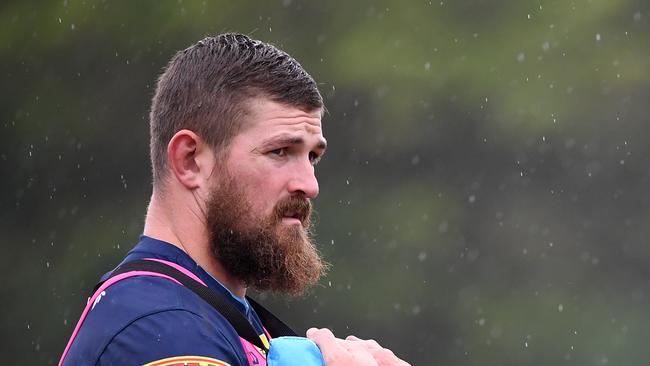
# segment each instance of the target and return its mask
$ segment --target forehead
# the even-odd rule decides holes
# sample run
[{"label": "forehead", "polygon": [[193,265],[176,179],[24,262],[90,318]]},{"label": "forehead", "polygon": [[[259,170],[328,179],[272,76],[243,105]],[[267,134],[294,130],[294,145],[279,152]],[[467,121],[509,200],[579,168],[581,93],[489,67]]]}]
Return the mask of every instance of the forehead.
[{"label": "forehead", "polygon": [[322,109],[306,112],[296,107],[276,102],[266,98],[253,98],[247,104],[247,112],[245,116],[241,132],[245,134],[258,134],[267,136],[279,130],[290,132],[304,132],[315,135],[322,135],[322,126],[321,121]]}]

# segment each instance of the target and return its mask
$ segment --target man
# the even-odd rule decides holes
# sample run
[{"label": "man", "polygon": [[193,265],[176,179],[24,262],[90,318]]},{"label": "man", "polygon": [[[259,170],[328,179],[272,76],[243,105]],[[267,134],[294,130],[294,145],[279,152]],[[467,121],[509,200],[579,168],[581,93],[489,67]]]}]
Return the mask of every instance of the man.
[{"label": "man", "polygon": [[[175,55],[158,81],[150,112],[151,156],[153,172],[153,192],[147,213],[143,235],[121,264],[135,263],[139,260],[154,261],[177,269],[225,299],[241,313],[264,345],[268,345],[268,333],[257,312],[245,296],[247,287],[297,295],[316,283],[326,268],[310,236],[311,199],[317,196],[319,189],[313,169],[325,152],[326,142],[321,130],[322,98],[312,77],[290,56],[274,47],[239,34],[226,34],[205,39]],[[129,278],[119,271],[103,276],[104,283],[90,301],[62,357],[62,364],[233,365],[266,364],[266,354],[242,337],[225,315],[168,275],[133,270]],[[374,342],[350,337],[345,340],[337,339],[328,329],[310,329],[307,334],[320,348],[327,365],[389,365],[406,364]]]}]

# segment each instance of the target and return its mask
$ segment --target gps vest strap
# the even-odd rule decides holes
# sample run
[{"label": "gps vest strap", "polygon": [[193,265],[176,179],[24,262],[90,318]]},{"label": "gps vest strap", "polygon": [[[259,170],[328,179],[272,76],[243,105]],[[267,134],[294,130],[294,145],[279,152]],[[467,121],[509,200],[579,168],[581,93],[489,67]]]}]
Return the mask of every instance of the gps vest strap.
[{"label": "gps vest strap", "polygon": [[[255,330],[246,317],[229,301],[222,296],[181,271],[169,265],[160,262],[156,260],[143,259],[128,262],[120,266],[112,272],[109,278],[128,272],[135,271],[144,271],[157,273],[171,277],[187,288],[191,290],[209,304],[223,316],[233,327],[239,336],[264,351],[268,352],[268,346],[264,344]],[[282,336],[296,336],[297,334],[288,326],[261,305],[249,297],[245,297],[249,302],[259,317],[264,327],[269,333],[274,338]],[[105,281],[96,284],[94,291],[96,291]]]},{"label": "gps vest strap", "polygon": [[[269,348],[260,338],[255,330],[246,317],[229,301],[214,291],[208,288],[206,284],[190,271],[176,264],[162,260],[151,258],[147,259],[130,261],[116,268],[107,279],[97,284],[71,336],[59,362],[59,366],[63,364],[69,350],[81,326],[92,307],[92,303],[96,298],[99,292],[111,285],[124,279],[136,276],[152,276],[165,278],[184,286],[192,291],[218,311],[233,327],[241,339],[250,364],[257,364],[257,362],[251,362],[251,357],[256,358],[251,352],[250,345],[257,347],[261,351],[268,354]],[[260,319],[265,330],[273,338],[284,336],[297,336],[294,331],[270,312],[250,297],[246,297]]]}]

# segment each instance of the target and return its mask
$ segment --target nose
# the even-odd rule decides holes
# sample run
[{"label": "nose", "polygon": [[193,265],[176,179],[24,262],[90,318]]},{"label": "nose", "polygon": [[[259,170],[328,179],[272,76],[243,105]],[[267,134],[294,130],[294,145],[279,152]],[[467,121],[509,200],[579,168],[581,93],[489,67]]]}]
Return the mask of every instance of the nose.
[{"label": "nose", "polygon": [[319,188],[316,176],[315,175],[314,166],[310,163],[306,165],[302,164],[296,170],[294,175],[288,184],[288,189],[290,194],[303,194],[307,198],[313,199],[319,194]]}]

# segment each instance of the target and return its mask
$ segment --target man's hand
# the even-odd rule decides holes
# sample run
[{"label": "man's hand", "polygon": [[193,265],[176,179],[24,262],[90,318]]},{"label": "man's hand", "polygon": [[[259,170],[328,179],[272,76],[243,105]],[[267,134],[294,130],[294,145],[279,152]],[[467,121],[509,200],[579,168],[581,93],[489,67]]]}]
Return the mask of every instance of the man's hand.
[{"label": "man's hand", "polygon": [[379,366],[410,366],[408,363],[398,358],[390,349],[384,348],[380,345],[374,340],[365,340],[357,338],[356,336],[351,335],[346,338],[345,342],[356,344],[362,344],[371,354]]},{"label": "man's hand", "polygon": [[346,341],[336,338],[330,330],[326,328],[320,329],[312,328],[307,331],[306,336],[315,343],[320,348],[326,366],[351,366],[355,365],[362,366],[377,366],[379,365],[367,348],[358,342]]},{"label": "man's hand", "polygon": [[307,337],[317,344],[323,355],[325,366],[409,366],[409,364],[396,357],[393,352],[380,346],[375,340],[363,340],[353,336],[348,336],[345,340],[336,338],[330,330],[326,328],[320,329],[312,328],[307,331]]}]

